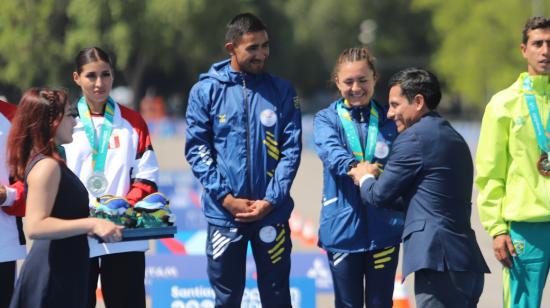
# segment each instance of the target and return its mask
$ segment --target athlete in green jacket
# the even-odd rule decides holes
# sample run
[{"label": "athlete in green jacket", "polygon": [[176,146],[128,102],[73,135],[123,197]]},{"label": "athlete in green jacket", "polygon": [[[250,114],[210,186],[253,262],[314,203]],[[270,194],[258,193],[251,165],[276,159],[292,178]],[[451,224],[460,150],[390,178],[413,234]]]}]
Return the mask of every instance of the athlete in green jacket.
[{"label": "athlete in green jacket", "polygon": [[493,238],[493,247],[496,258],[503,264],[504,296],[504,307],[539,307],[550,263],[550,243],[547,239],[550,234],[550,163],[546,157],[550,151],[550,126],[547,127],[550,114],[550,19],[542,17],[533,17],[528,20],[524,28],[521,51],[528,64],[528,71],[521,74],[516,82],[506,89],[493,96],[486,108],[482,123],[476,161],[477,173],[476,182],[479,192],[477,203],[481,221],[484,227]]}]

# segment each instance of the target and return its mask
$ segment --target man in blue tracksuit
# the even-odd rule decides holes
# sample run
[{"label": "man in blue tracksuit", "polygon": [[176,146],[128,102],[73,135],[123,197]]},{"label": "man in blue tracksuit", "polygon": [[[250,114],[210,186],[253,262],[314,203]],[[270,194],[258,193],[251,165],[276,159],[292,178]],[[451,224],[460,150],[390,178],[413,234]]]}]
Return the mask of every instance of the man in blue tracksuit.
[{"label": "man in blue tracksuit", "polygon": [[289,193],[300,162],[301,146],[301,115],[295,91],[289,82],[264,73],[264,66],[269,54],[269,43],[265,25],[254,15],[245,12],[234,17],[227,26],[225,47],[232,58],[213,65],[207,73],[201,75],[199,82],[191,89],[186,116],[187,122],[185,155],[194,173],[203,186],[202,205],[208,224],[207,251],[209,279],[216,296],[216,307],[240,307],[245,283],[246,249],[250,241],[256,264],[258,286],[263,307],[291,307],[289,283],[291,243],[288,220],[294,205]]}]

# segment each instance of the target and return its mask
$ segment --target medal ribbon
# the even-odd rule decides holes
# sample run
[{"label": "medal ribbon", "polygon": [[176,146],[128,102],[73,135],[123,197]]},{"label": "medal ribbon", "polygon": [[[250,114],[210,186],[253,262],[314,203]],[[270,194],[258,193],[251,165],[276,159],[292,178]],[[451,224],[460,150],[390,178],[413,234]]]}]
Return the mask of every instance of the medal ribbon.
[{"label": "medal ribbon", "polygon": [[350,114],[348,110],[344,106],[345,100],[341,100],[337,105],[337,111],[341,122],[343,126],[346,137],[356,159],[361,162],[364,161],[372,162],[374,157],[378,132],[379,115],[374,105],[374,101],[371,99],[370,106],[370,112],[368,134],[367,141],[365,147],[365,151],[362,149],[359,138]]},{"label": "medal ribbon", "polygon": [[550,132],[550,121],[547,121],[546,131],[544,130],[539,111],[536,102],[535,92],[532,87],[532,82],[528,75],[523,79],[523,91],[525,99],[527,103],[528,108],[536,136],[538,145],[543,152],[548,154],[550,152],[549,141],[547,135],[548,132]]},{"label": "medal ribbon", "polygon": [[100,138],[96,144],[95,129],[92,121],[90,112],[84,96],[78,100],[77,106],[82,124],[83,123],[86,135],[92,149],[92,168],[94,173],[103,173],[110,138],[112,131],[113,120],[114,116],[115,104],[111,97],[108,98],[105,109],[104,120],[101,130]]}]

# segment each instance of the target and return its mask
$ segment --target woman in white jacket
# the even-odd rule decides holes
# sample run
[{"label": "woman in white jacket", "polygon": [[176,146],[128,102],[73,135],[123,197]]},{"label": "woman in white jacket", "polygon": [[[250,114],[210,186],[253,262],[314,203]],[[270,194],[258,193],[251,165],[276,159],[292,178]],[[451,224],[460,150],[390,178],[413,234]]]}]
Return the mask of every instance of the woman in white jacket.
[{"label": "woman in white jacket", "polygon": [[[77,174],[88,190],[91,199],[107,194],[126,198],[131,206],[144,197],[157,191],[158,165],[151,143],[147,126],[140,114],[117,103],[109,96],[114,78],[113,68],[109,55],[98,47],[84,49],[77,54],[76,61],[76,70],[73,74],[73,79],[83,92],[77,104],[79,114],[73,135],[73,142],[66,147],[67,163],[70,169]],[[135,241],[110,244],[100,244],[94,240],[90,240],[90,263],[89,307],[96,307],[95,292],[98,276],[100,276],[104,300],[107,307],[145,307],[145,291],[144,287],[145,257],[144,253],[148,248],[148,241]]]}]

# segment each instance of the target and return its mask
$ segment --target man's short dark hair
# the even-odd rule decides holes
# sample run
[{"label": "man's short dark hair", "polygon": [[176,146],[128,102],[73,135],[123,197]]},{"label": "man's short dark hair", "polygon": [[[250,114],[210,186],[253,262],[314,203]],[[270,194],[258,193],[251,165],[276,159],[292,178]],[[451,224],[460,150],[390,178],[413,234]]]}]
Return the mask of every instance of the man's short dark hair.
[{"label": "man's short dark hair", "polygon": [[524,26],[522,33],[522,44],[526,44],[528,40],[528,32],[537,29],[546,29],[546,28],[550,29],[550,19],[542,16],[536,16],[528,19]]},{"label": "man's short dark hair", "polygon": [[227,42],[237,43],[244,34],[250,32],[266,31],[268,29],[263,22],[256,16],[250,13],[242,13],[232,18],[230,22],[227,24],[226,41]]},{"label": "man's short dark hair", "polygon": [[426,70],[418,68],[408,68],[394,74],[389,81],[389,88],[399,85],[401,89],[401,94],[406,97],[411,104],[415,96],[419,94],[423,96],[427,105],[430,110],[435,110],[440,101],[441,97],[440,85],[438,80],[434,74]]}]

